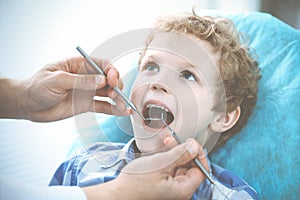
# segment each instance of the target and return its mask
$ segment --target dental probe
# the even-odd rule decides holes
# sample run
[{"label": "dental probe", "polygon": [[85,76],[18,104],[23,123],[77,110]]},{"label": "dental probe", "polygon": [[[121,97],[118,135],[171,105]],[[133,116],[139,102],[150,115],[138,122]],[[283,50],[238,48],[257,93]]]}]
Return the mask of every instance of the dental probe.
[{"label": "dental probe", "polygon": [[[136,107],[124,93],[117,87],[117,86],[113,88],[115,92],[117,92],[129,107],[133,109],[144,121],[145,119],[142,114],[142,113],[138,111]],[[107,76],[101,68],[88,56],[80,46],[76,47],[76,48],[79,52],[87,61],[90,65],[94,68],[102,75],[106,77]]]},{"label": "dental probe", "polygon": [[[204,167],[200,162],[198,158],[195,158],[194,161],[196,164],[209,180],[211,183],[215,185],[216,183],[212,176],[208,173]],[[164,120],[162,120],[163,124],[167,127],[168,130],[178,143],[181,144],[184,142],[176,133],[175,131],[168,126]]]},{"label": "dental probe", "polygon": [[[201,163],[198,158],[194,158],[194,161],[196,164],[208,179],[219,191],[225,198],[227,200],[229,200],[229,198],[228,198],[217,184],[215,180],[214,179],[211,174],[209,174]],[[162,112],[161,120],[164,125],[165,125],[172,136],[173,137],[174,137],[178,144],[182,144],[184,141],[178,136],[174,130],[170,128],[163,118],[163,114]]]}]

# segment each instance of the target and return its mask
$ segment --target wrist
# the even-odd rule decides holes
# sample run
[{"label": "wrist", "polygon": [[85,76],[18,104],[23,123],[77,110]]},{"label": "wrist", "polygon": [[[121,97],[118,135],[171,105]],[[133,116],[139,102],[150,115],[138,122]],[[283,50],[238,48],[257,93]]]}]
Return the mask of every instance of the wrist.
[{"label": "wrist", "polygon": [[132,200],[139,199],[141,198],[137,198],[135,190],[136,188],[130,186],[129,181],[131,180],[127,180],[127,182],[128,183],[124,183],[117,178],[109,182],[97,185],[85,187],[82,188],[86,196],[87,200],[105,199],[116,200],[122,199],[126,200],[128,199]]},{"label": "wrist", "polygon": [[108,199],[113,200],[125,199],[119,194],[121,193],[123,193],[118,190],[119,188],[117,184],[115,184],[115,181],[109,181],[111,182],[103,183],[98,185],[83,187],[81,188],[84,192],[86,196],[87,200]]},{"label": "wrist", "polygon": [[114,191],[113,194],[113,199],[120,200],[118,199],[131,200],[137,200],[142,198],[137,198],[137,194],[136,192],[137,186],[132,185],[132,181],[134,181],[134,180],[129,178],[125,179],[125,183],[124,181],[121,180],[124,180],[119,177],[118,177],[111,182],[113,183],[112,186]]},{"label": "wrist", "polygon": [[24,84],[22,84],[22,81],[5,78],[0,78],[0,117],[3,118],[23,119],[26,117],[25,110],[26,101],[25,99],[26,97],[24,96],[25,90]]},{"label": "wrist", "polygon": [[144,180],[142,180],[141,175],[137,175],[136,178],[134,174],[129,175],[125,173],[125,177],[123,172],[121,172],[121,174],[115,179],[111,182],[114,182],[113,186],[115,191],[114,194],[114,199],[124,199],[124,200],[128,199],[132,200],[149,199],[154,199],[148,196],[149,193],[145,192],[149,189],[147,188],[149,187],[145,186]]}]

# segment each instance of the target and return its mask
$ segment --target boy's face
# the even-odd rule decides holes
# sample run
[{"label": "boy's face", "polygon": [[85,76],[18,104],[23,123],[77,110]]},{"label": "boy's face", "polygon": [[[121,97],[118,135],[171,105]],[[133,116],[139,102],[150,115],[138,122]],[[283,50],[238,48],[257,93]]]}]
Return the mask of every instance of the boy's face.
[{"label": "boy's face", "polygon": [[[215,65],[215,61],[218,56],[211,53],[209,44],[202,41],[192,36],[187,36],[183,39],[179,36],[170,35],[167,33],[163,33],[155,36],[141,61],[138,74],[131,90],[131,98],[135,105],[143,114],[145,118],[163,118],[176,133],[184,140],[190,137],[196,138],[203,144],[207,138],[207,130],[215,114],[212,110],[213,106],[213,94],[216,86],[218,75]],[[137,114],[133,113],[132,118],[132,122],[137,146],[142,153],[152,153],[162,151],[164,146],[163,141],[169,134],[166,128],[162,128],[162,123],[155,121],[146,124]]]}]

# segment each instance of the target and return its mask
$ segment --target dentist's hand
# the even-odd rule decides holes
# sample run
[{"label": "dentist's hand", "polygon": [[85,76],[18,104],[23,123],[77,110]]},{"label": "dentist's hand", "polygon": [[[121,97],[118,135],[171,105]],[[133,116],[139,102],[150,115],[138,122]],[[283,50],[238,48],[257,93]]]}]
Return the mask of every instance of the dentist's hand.
[{"label": "dentist's hand", "polygon": [[[2,86],[1,90],[3,98],[0,103],[4,104],[0,108],[0,113],[2,118],[17,118],[28,119],[32,121],[49,122],[67,118],[75,114],[91,111],[119,115],[128,115],[129,111],[124,102],[118,100],[113,93],[113,87],[117,86],[123,88],[118,72],[107,60],[93,59],[107,74],[107,78],[99,74],[82,58],[72,58],[67,60],[54,63],[47,65],[30,78],[21,81],[8,79],[0,79]],[[112,105],[105,101],[97,101],[93,99],[94,96],[111,97],[117,100],[117,105]]]},{"label": "dentist's hand", "polygon": [[195,140],[189,139],[185,143],[178,145],[166,152],[159,153],[149,156],[144,156],[133,161],[124,167],[117,178],[107,183],[83,188],[87,195],[88,199],[105,199],[106,194],[111,200],[118,199],[126,199],[137,200],[141,199],[146,200],[154,200],[158,199],[163,200],[187,200],[191,198],[193,194],[205,178],[199,168],[190,166],[183,171],[183,166],[188,163],[194,158],[199,155],[202,157],[203,150],[199,144]]},{"label": "dentist's hand", "polygon": [[[191,145],[189,146],[196,145],[197,145],[199,149],[198,154],[196,157],[204,167],[208,173],[209,171],[210,173],[210,168],[208,163],[207,154],[204,150],[203,148],[196,140],[192,139],[188,139],[186,143],[188,142]],[[194,167],[200,170],[198,166],[195,164],[194,160],[189,161],[191,162],[184,164],[186,165],[179,166],[176,168],[174,168],[173,173],[175,177],[184,175],[190,171],[190,169],[193,169]],[[171,136],[166,138],[163,140],[166,149],[170,149],[175,148],[178,144],[175,138]],[[201,170],[201,175],[198,177],[201,181],[202,182],[207,178],[203,172]],[[186,148],[189,149],[189,147]]]}]

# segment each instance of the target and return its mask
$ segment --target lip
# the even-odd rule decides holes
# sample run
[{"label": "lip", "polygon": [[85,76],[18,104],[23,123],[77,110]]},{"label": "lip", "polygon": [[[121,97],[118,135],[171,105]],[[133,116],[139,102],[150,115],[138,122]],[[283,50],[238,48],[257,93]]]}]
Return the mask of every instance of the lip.
[{"label": "lip", "polygon": [[151,132],[158,132],[159,130],[159,132],[163,130],[164,129],[166,128],[163,127],[158,129],[147,126],[144,121],[142,123],[144,130]]}]

